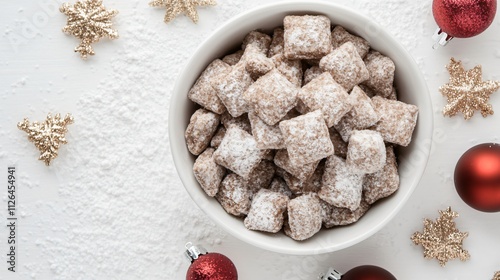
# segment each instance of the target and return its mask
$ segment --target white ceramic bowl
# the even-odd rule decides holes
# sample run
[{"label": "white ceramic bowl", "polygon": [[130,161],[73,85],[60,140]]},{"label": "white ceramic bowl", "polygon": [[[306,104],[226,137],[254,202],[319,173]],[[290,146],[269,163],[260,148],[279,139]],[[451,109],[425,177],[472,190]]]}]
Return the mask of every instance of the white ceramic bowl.
[{"label": "white ceramic bowl", "polygon": [[[208,39],[203,42],[185,66],[177,81],[172,94],[169,118],[169,133],[172,155],[179,175],[186,189],[194,201],[207,215],[228,232],[240,239],[258,247],[277,252],[298,255],[305,255],[330,252],[342,249],[366,239],[384,226],[398,213],[410,196],[417,185],[424,171],[430,150],[433,127],[431,103],[426,83],[417,65],[407,51],[390,35],[372,20],[353,10],[331,2],[311,1],[287,1],[260,7],[239,15],[226,23],[214,32]],[[183,134],[196,107],[187,97],[187,93],[200,74],[210,62],[239,47],[245,35],[256,28],[271,32],[276,27],[282,25],[283,19],[286,15],[299,15],[301,14],[320,14],[328,16],[334,25],[340,25],[369,41],[372,47],[393,59],[396,66],[395,80],[400,100],[418,106],[420,111],[412,142],[408,147],[399,149],[400,189],[391,197],[378,202],[361,220],[350,226],[334,228],[329,230],[322,229],[319,233],[306,241],[296,242],[282,233],[270,234],[249,230],[244,227],[242,220],[227,214],[215,199],[207,196],[201,188],[193,175],[192,168],[195,158],[188,152]]]}]

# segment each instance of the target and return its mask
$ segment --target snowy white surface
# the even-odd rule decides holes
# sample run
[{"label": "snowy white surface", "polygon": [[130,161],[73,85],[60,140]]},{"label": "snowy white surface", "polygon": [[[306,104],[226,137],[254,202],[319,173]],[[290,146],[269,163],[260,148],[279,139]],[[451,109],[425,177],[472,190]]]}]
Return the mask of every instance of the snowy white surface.
[{"label": "snowy white surface", "polygon": [[[449,79],[444,67],[452,56],[463,61],[467,69],[482,63],[485,79],[500,79],[499,18],[485,33],[471,39],[454,41],[445,48],[432,51],[430,38],[436,27],[431,12],[431,0],[337,0],[374,18],[398,39],[412,54],[426,77],[434,105],[435,131],[432,153],[426,172],[414,194],[396,218],[377,234],[351,248],[329,254],[301,257],[277,254],[250,246],[223,232],[201,212],[188,196],[176,174],[169,150],[167,127],[169,99],[177,75],[196,48],[212,31],[232,17],[247,10],[277,0],[218,0],[218,6],[199,9],[200,21],[197,26],[184,16],[167,25],[163,23],[164,10],[149,7],[146,0],[106,0],[105,5],[120,11],[115,21],[121,38],[114,41],[105,40],[95,45],[96,55],[84,62],[72,51],[78,41],[60,32],[67,18],[57,11],[59,0],[17,0],[4,2],[0,12],[0,179],[6,181],[6,166],[16,165],[18,177],[18,265],[16,274],[8,272],[4,259],[7,252],[7,230],[3,226],[0,231],[0,279],[184,279],[188,263],[181,254],[187,241],[204,245],[208,250],[226,254],[235,262],[241,279],[313,279],[333,265],[343,272],[361,264],[375,264],[386,268],[399,279],[438,279],[442,280],[491,279],[495,270],[500,270],[499,252],[500,214],[479,213],[465,205],[454,190],[452,176],[455,164],[462,153],[476,143],[499,141],[498,128],[500,114],[483,119],[479,114],[466,123],[460,118],[444,118],[440,113],[445,101],[437,88]],[[439,210],[451,206],[461,214],[457,222],[460,229],[471,233],[464,244],[472,256],[469,262],[452,261],[443,269],[436,261],[423,259],[421,247],[411,244],[410,234],[422,230],[423,217],[436,218]],[[69,127],[68,142],[50,168],[37,160],[37,151],[15,124],[26,116],[33,120],[42,120],[48,112],[72,113],[77,121]],[[6,182],[0,182],[0,224],[6,221]],[[500,112],[500,93],[494,93],[491,99],[494,109]]]}]

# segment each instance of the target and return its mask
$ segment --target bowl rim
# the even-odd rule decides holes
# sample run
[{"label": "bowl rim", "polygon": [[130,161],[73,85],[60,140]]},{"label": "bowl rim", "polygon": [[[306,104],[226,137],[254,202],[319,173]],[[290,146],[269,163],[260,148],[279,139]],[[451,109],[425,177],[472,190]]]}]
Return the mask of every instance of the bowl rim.
[{"label": "bowl rim", "polygon": [[[362,234],[346,242],[338,244],[334,246],[325,246],[320,248],[303,250],[295,248],[284,248],[273,243],[260,242],[246,235],[241,235],[238,230],[231,227],[216,216],[199,205],[203,202],[200,199],[199,192],[186,187],[187,179],[182,175],[184,171],[180,170],[178,165],[181,155],[174,148],[177,144],[176,137],[170,137],[177,133],[170,124],[172,120],[176,120],[178,116],[176,113],[176,105],[181,98],[186,97],[181,94],[174,94],[179,91],[181,79],[190,73],[190,65],[197,62],[193,60],[203,50],[206,43],[211,41],[213,36],[232,26],[236,22],[238,22],[262,10],[277,8],[290,8],[295,5],[322,5],[326,7],[341,10],[360,21],[368,23],[387,38],[389,44],[405,57],[406,60],[411,61],[412,72],[417,74],[415,78],[419,84],[422,84],[425,91],[422,95],[426,103],[432,107],[428,86],[423,75],[414,59],[406,49],[388,32],[374,20],[355,10],[342,4],[320,0],[293,0],[291,1],[272,3],[258,6],[249,10],[238,14],[225,22],[213,31],[199,45],[185,64],[176,79],[172,92],[169,108],[169,116],[168,125],[170,149],[177,173],[182,182],[185,189],[198,207],[219,226],[236,238],[259,248],[281,253],[295,255],[302,255],[321,254],[341,250],[361,242],[376,233],[397,215],[406,203],[420,181],[425,171],[429,159],[431,146],[423,150],[424,158],[424,162],[412,171],[415,175],[409,191],[402,198],[393,210],[373,227]],[[431,131],[427,138],[432,143],[434,121],[431,113],[428,121],[430,126],[426,129]]]}]

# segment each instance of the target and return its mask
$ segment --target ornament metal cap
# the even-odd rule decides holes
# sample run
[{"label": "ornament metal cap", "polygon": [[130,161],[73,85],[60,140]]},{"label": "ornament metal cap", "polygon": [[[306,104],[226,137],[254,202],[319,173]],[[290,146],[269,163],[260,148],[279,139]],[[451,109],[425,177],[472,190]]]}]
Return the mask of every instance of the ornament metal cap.
[{"label": "ornament metal cap", "polygon": [[187,242],[185,246],[186,250],[184,254],[191,263],[197,259],[198,259],[200,255],[203,255],[208,253],[206,249],[203,247],[199,245],[194,245],[190,242]]},{"label": "ornament metal cap", "polygon": [[341,280],[342,276],[342,274],[333,268],[330,268],[326,274],[325,275],[321,275],[319,279],[322,280]]},{"label": "ornament metal cap", "polygon": [[440,46],[446,46],[454,37],[441,30],[442,29],[438,27],[432,37],[432,38],[435,42],[434,46],[433,44],[433,49],[437,49]]}]

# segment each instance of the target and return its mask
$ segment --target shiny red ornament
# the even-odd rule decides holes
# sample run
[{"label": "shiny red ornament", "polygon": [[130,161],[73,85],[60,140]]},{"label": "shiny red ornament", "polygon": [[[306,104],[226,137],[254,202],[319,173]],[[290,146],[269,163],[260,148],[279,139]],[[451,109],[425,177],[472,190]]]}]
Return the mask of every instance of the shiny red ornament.
[{"label": "shiny red ornament", "polygon": [[454,177],[455,186],[458,193],[464,202],[474,209],[485,212],[500,212],[500,145],[495,143],[485,143],[473,147],[463,154],[457,163],[455,170]]},{"label": "shiny red ornament", "polygon": [[350,270],[342,276],[341,280],[397,280],[391,273],[384,269],[377,266],[369,265],[362,265],[364,266],[359,266]]},{"label": "shiny red ornament", "polygon": [[203,247],[199,246],[193,246],[190,242],[186,246],[186,250],[185,254],[191,262],[191,265],[188,270],[186,276],[186,280],[237,280],[238,276],[236,268],[232,261],[224,255],[217,253],[207,253]]},{"label": "shiny red ornament", "polygon": [[437,24],[444,33],[451,37],[462,38],[466,38],[475,36],[481,33],[491,25],[495,16],[497,7],[497,0],[433,0],[433,14]]},{"label": "shiny red ornament", "polygon": [[321,280],[398,280],[391,273],[384,269],[380,267],[371,265],[362,265],[364,266],[359,266],[352,269],[343,275],[339,272],[333,268],[330,268],[326,274],[321,277]]}]

